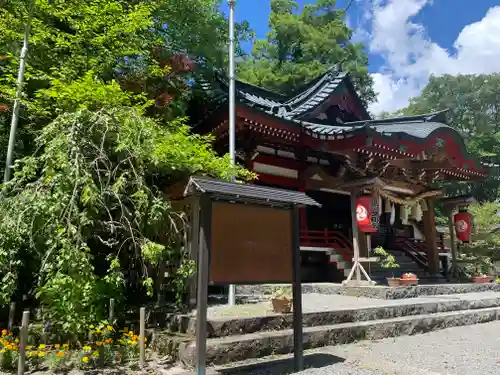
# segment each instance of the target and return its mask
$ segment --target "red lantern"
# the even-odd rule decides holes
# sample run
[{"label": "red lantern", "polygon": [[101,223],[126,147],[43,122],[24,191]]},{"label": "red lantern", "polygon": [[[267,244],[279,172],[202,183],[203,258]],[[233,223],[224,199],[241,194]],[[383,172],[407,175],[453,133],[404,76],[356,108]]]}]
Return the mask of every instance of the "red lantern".
[{"label": "red lantern", "polygon": [[464,211],[461,211],[454,215],[453,220],[457,238],[463,242],[469,242],[470,238],[471,228],[471,217],[469,213]]},{"label": "red lantern", "polygon": [[356,220],[358,228],[361,232],[368,233],[373,233],[378,230],[372,225],[371,215],[372,217],[372,200],[371,196],[362,196],[357,200],[356,207]]}]

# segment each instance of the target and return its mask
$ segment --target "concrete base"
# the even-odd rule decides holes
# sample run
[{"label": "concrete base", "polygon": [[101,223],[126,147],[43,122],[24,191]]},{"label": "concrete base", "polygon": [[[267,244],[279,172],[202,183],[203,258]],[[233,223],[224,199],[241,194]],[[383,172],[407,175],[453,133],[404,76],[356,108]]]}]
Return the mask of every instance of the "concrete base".
[{"label": "concrete base", "polygon": [[[303,293],[335,294],[380,299],[399,299],[414,298],[424,296],[447,295],[491,291],[500,292],[500,283],[478,284],[453,284],[449,283],[441,284],[431,284],[412,286],[404,286],[392,288],[387,286],[382,286],[378,285],[374,286],[345,286],[340,284],[326,283],[308,283],[302,285],[302,289]],[[273,285],[242,285],[237,287],[237,294],[260,296],[272,294],[272,289]]]}]

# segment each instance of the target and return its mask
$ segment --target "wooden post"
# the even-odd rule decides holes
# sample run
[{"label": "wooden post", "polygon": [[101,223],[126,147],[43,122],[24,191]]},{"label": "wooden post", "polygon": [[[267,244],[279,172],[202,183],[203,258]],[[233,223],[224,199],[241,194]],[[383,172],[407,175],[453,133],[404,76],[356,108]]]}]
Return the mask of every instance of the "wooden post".
[{"label": "wooden post", "polygon": [[197,302],[196,325],[196,375],[206,375],[206,358],[207,346],[206,342],[207,336],[207,313],[208,295],[209,269],[209,259],[211,240],[212,203],[209,196],[205,194],[201,197],[200,206],[201,219],[200,223],[198,257],[198,261],[197,268],[198,272],[197,277]]},{"label": "wooden post", "polygon": [[292,238],[291,246],[292,256],[292,281],[293,315],[293,326],[294,348],[294,367],[296,372],[302,371],[304,369],[303,348],[303,335],[302,312],[302,301],[301,278],[300,229],[300,210],[297,206],[293,206],[291,214]]},{"label": "wooden post", "polygon": [[428,208],[423,214],[424,233],[426,245],[428,262],[428,272],[432,275],[436,275],[440,273],[439,259],[439,255],[437,247],[436,238],[436,226],[435,219],[434,202],[431,200],[427,200],[427,206]]},{"label": "wooden post", "polygon": [[[357,190],[352,190],[351,193],[350,203],[351,211],[351,223],[352,227],[353,247],[353,254],[355,266],[359,261],[360,253],[358,239],[359,235],[358,230],[356,216],[356,202]],[[359,267],[355,267],[356,279],[358,283],[361,281],[361,271]]]},{"label": "wooden post", "polygon": [[28,310],[23,312],[22,320],[22,324],[20,332],[19,358],[18,365],[18,375],[24,375],[25,371],[26,350],[26,346],[28,339],[28,334],[29,318],[30,314]]},{"label": "wooden post", "polygon": [[110,299],[109,308],[109,322],[110,324],[114,324],[115,314],[115,299],[113,298]]},{"label": "wooden post", "polygon": [[354,285],[357,286],[362,285],[361,274],[362,272],[363,274],[369,284],[372,284],[370,277],[360,262],[365,261],[371,262],[373,259],[365,257],[361,258],[360,255],[359,239],[359,235],[356,216],[356,199],[358,191],[356,188],[351,191],[351,199],[350,203],[351,211],[351,224],[352,228],[353,248],[353,267],[346,280],[343,281],[343,285],[349,285],[355,272],[356,278]]},{"label": "wooden post", "polygon": [[145,362],[145,308],[141,306],[140,311],[140,343],[139,341],[140,349],[140,366],[144,368]]},{"label": "wooden post", "polygon": [[[200,207],[199,200],[196,196],[191,199],[191,216],[190,220],[189,243],[189,252],[190,260],[197,261],[199,246],[199,237],[200,215]],[[196,270],[189,280],[188,293],[188,306],[192,308],[196,307],[197,289],[197,272]]]},{"label": "wooden post", "polygon": [[452,259],[451,269],[450,276],[452,278],[456,276],[457,276],[457,250],[455,238],[455,230],[453,222],[453,211],[452,207],[449,207],[448,218],[448,224],[450,239],[450,243]]},{"label": "wooden post", "polygon": [[16,304],[17,303],[13,302],[10,304],[8,325],[7,330],[10,332],[12,332],[14,323],[15,316]]}]

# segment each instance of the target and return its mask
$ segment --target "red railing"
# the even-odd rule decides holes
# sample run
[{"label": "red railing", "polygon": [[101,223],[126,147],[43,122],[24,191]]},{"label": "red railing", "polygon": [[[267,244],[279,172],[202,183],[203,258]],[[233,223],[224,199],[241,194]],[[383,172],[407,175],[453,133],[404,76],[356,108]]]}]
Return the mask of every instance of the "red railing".
[{"label": "red railing", "polygon": [[352,262],[353,252],[353,247],[352,243],[343,233],[332,230],[325,229],[323,230],[301,230],[300,244],[301,246],[333,248],[341,255],[345,261]]}]

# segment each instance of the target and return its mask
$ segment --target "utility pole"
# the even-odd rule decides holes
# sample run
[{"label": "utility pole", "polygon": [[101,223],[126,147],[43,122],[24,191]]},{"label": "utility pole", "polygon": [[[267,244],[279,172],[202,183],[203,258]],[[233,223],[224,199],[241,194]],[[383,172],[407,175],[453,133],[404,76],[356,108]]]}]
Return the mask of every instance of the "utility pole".
[{"label": "utility pole", "polygon": [[5,166],[3,183],[6,183],[10,180],[12,172],[12,162],[18,124],[19,118],[19,113],[23,90],[24,75],[29,42],[29,37],[31,29],[31,25],[34,9],[34,1],[33,1],[28,12],[28,18],[25,27],[23,45],[20,55],[20,62],[17,81],[16,95],[13,107],[13,113],[11,121],[10,133]]},{"label": "utility pole", "polygon": [[[235,51],[234,20],[234,12],[236,4],[236,0],[228,0],[229,10],[229,148],[230,158],[232,165],[235,165],[235,96],[235,69],[234,62],[235,56],[234,49]],[[231,307],[236,304],[236,290],[235,285],[229,285],[228,302]]]}]

